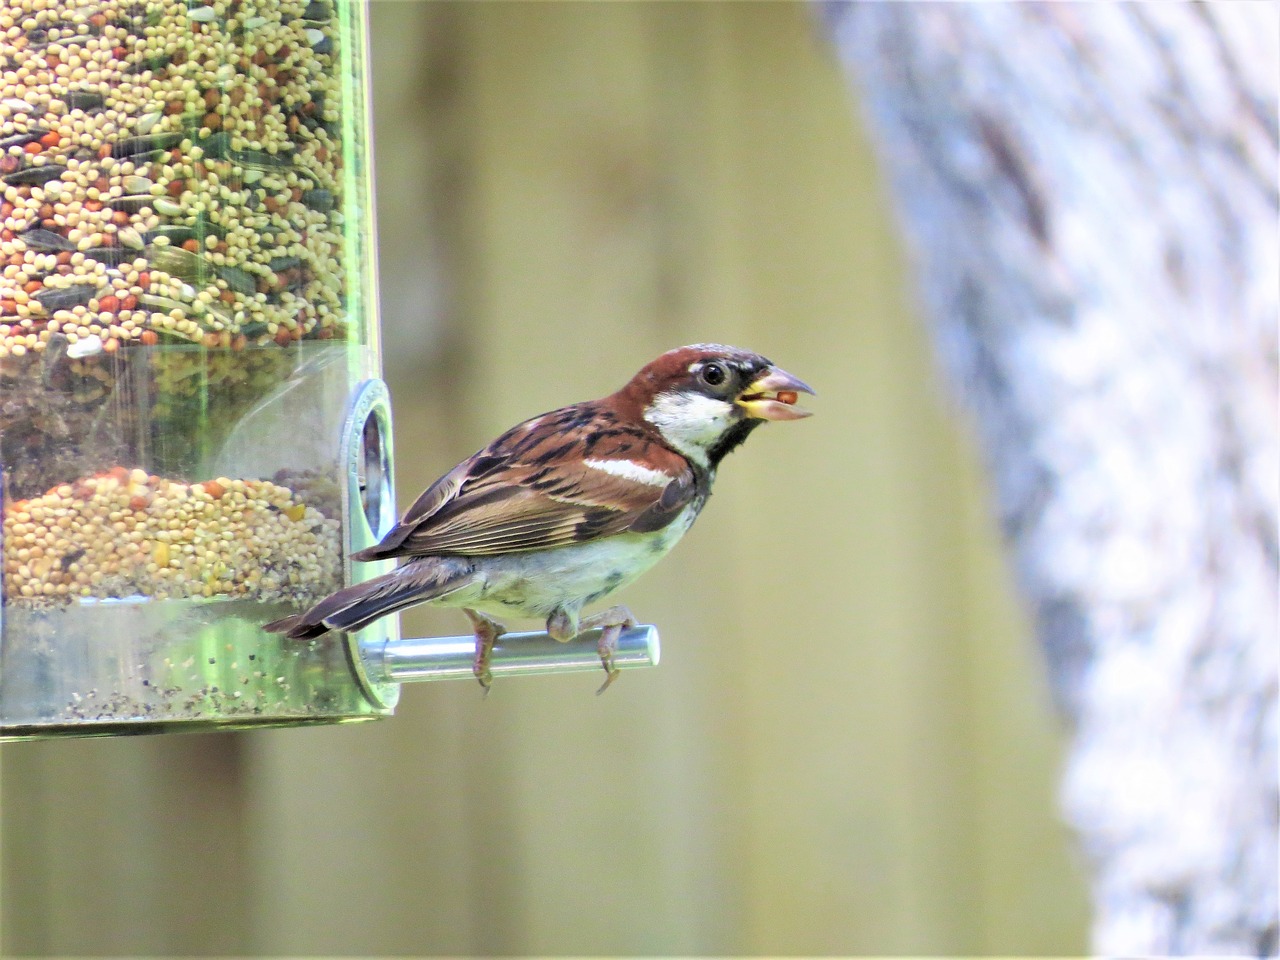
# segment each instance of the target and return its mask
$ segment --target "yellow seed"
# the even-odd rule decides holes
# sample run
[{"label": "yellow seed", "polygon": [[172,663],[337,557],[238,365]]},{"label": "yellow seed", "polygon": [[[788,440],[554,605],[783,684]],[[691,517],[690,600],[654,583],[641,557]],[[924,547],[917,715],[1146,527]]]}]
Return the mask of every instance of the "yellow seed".
[{"label": "yellow seed", "polygon": [[153,548],[153,559],[157,566],[163,568],[168,566],[170,558],[170,552],[169,543],[162,541],[157,541]]},{"label": "yellow seed", "polygon": [[285,508],[284,512],[289,519],[295,522],[302,520],[305,515],[306,508],[304,504],[298,503]]}]

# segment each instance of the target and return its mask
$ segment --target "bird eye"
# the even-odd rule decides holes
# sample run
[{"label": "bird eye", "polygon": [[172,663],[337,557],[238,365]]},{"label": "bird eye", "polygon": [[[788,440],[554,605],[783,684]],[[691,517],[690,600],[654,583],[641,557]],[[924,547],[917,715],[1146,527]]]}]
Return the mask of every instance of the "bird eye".
[{"label": "bird eye", "polygon": [[717,362],[711,362],[706,364],[701,368],[700,375],[703,381],[707,384],[714,387],[722,385],[728,378],[728,372],[724,366]]}]

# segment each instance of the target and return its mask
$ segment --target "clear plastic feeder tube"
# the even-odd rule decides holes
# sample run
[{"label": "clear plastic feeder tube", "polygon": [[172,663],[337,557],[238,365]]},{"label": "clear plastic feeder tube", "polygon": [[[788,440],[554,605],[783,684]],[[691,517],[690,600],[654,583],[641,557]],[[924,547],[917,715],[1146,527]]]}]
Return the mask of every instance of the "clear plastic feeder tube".
[{"label": "clear plastic feeder tube", "polygon": [[346,0],[58,0],[7,0],[0,9],[0,466],[3,479],[3,578],[0,587],[0,737],[109,733],[156,728],[345,720],[386,714],[394,696],[369,697],[343,636],[298,645],[261,632],[259,624],[319,598],[351,577],[347,555],[380,534],[390,502],[389,418],[361,389],[379,377],[364,5]]}]

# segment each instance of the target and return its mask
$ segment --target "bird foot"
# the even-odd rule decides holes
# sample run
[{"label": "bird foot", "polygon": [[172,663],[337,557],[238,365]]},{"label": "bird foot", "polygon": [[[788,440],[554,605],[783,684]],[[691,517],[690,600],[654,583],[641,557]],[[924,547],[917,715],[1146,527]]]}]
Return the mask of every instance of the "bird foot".
[{"label": "bird foot", "polygon": [[493,649],[497,640],[508,631],[500,623],[477,611],[463,608],[472,624],[476,639],[476,650],[473,665],[473,672],[486,697],[489,693],[492,682],[492,674],[490,664]]},{"label": "bird foot", "polygon": [[580,630],[584,631],[600,627],[602,631],[597,644],[597,648],[602,666],[606,673],[606,681],[596,690],[597,695],[602,694],[617,678],[620,672],[614,662],[618,639],[623,629],[637,626],[638,621],[627,607],[619,605],[583,620],[580,625]]},{"label": "bird foot", "polygon": [[597,696],[601,694],[613,683],[621,672],[614,664],[612,655],[616,652],[617,638],[622,630],[622,626],[604,628],[598,643],[598,650],[602,666],[606,673],[606,679],[596,691]]}]

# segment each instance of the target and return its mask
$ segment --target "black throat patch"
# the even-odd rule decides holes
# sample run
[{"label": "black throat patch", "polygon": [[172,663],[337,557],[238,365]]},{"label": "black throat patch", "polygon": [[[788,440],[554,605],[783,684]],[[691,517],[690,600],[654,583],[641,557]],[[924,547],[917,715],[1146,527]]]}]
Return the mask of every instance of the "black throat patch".
[{"label": "black throat patch", "polygon": [[707,453],[710,470],[714,472],[723,458],[736,449],[742,444],[753,430],[763,422],[759,419],[745,418],[732,426]]}]

